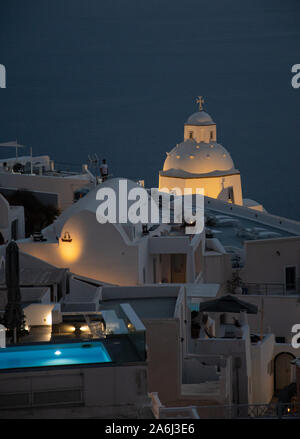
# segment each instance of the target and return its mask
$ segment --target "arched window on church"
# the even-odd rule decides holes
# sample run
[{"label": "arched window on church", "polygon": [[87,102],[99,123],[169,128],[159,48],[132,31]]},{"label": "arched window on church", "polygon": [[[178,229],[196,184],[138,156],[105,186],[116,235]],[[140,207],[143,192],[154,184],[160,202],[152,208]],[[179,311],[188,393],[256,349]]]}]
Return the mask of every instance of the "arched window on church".
[{"label": "arched window on church", "polygon": [[193,137],[193,131],[190,131],[189,134],[189,138],[192,139]]},{"label": "arched window on church", "polygon": [[213,131],[210,131],[210,140],[214,139],[213,138],[213,134],[214,135]]}]

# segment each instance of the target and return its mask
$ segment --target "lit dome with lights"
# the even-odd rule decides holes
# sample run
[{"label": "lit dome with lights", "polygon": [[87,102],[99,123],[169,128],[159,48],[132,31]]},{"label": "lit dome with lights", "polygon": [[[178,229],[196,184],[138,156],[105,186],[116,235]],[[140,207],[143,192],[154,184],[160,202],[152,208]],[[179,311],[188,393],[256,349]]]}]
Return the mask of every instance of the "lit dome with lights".
[{"label": "lit dome with lights", "polygon": [[180,143],[167,154],[167,157],[164,163],[163,171],[168,171],[172,169],[184,171],[193,174],[208,174],[217,171],[230,171],[234,169],[234,163],[228,151],[221,145],[213,141],[209,143],[202,142],[198,143],[193,139],[188,139],[181,143]]}]

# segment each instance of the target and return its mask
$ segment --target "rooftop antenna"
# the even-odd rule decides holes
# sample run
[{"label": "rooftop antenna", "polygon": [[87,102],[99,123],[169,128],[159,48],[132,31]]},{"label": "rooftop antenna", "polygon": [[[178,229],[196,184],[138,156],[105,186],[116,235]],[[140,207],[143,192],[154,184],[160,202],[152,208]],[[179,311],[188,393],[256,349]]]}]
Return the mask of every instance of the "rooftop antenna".
[{"label": "rooftop antenna", "polygon": [[96,170],[95,168],[96,178],[97,176],[98,169],[99,167],[99,163],[100,161],[98,156],[96,152],[94,155],[95,159],[95,166]]},{"label": "rooftop antenna", "polygon": [[99,159],[96,153],[92,155],[92,158],[89,154],[88,157],[88,158],[91,169],[93,169],[94,172],[97,178],[97,171],[99,163]]},{"label": "rooftop antenna", "polygon": [[30,171],[32,176],[33,172],[33,164],[32,160],[33,158],[32,151],[32,147],[30,147]]}]

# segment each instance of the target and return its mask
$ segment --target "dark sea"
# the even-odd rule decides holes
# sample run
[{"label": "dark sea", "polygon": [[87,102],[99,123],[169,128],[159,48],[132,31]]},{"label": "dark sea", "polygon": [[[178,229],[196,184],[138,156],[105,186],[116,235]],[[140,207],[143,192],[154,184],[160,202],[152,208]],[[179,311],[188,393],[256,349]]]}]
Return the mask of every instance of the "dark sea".
[{"label": "dark sea", "polygon": [[[260,201],[270,212],[300,220],[299,173],[300,163],[300,90],[291,87],[291,66],[300,62],[300,0],[18,0],[0,0],[0,63],[7,67],[7,89],[0,89],[0,142],[16,139],[33,150],[34,155],[47,153],[57,162],[72,169],[87,161],[88,154],[98,153],[99,158],[106,158],[112,175],[145,180],[147,186],[157,186],[159,173],[167,152],[183,139],[183,125],[187,117],[196,110],[195,96],[204,95],[206,109],[217,123],[218,139],[230,152],[237,168],[241,171],[244,196]],[[0,149],[0,158],[6,158],[13,151]]]}]

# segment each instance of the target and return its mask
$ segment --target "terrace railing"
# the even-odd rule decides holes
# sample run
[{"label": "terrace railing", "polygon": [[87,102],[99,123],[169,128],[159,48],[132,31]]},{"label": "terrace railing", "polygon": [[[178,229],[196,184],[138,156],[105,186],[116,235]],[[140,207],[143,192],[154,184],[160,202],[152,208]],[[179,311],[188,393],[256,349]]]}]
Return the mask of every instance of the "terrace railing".
[{"label": "terrace railing", "polygon": [[160,400],[157,392],[153,392],[148,394],[151,399],[151,407],[153,415],[157,419],[171,419],[175,418],[184,419],[199,419],[199,414],[198,416],[197,410],[195,406],[173,407],[166,407],[162,404]]},{"label": "terrace railing", "polygon": [[294,290],[287,290],[284,284],[282,283],[243,283],[242,286],[242,294],[249,295],[286,295],[295,294],[299,293],[299,289],[297,288]]},{"label": "terrace railing", "polygon": [[285,403],[275,402],[267,404],[244,404],[218,405],[200,406],[166,407],[162,404],[156,391],[148,394],[151,399],[151,406],[153,414],[156,419],[169,418],[212,419],[244,419],[265,418],[282,419],[280,418],[291,419],[300,418],[300,403],[296,402]]},{"label": "terrace railing", "polygon": [[223,418],[230,419],[269,418],[279,419],[284,418],[300,418],[300,403],[287,403],[273,402],[275,403],[263,404],[245,404],[221,406],[197,406],[197,411],[199,415],[200,419],[218,419]]}]

